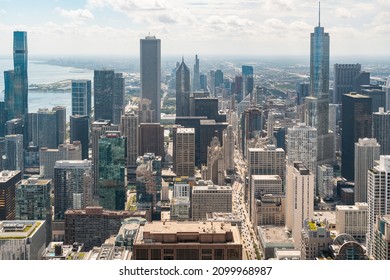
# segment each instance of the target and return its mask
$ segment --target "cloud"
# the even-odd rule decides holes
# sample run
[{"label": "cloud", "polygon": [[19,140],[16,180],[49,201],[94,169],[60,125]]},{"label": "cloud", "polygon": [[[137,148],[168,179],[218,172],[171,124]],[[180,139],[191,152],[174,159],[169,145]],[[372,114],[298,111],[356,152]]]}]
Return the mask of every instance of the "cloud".
[{"label": "cloud", "polygon": [[55,9],[60,13],[60,15],[66,18],[68,18],[76,22],[82,22],[88,20],[94,19],[94,15],[87,9],[67,10],[60,8]]},{"label": "cloud", "polygon": [[7,11],[3,9],[2,10],[1,8],[0,13],[5,14],[7,13]]},{"label": "cloud", "polygon": [[335,16],[339,18],[346,19],[350,19],[354,17],[353,13],[349,10],[343,7],[340,7],[336,9]]},{"label": "cloud", "polygon": [[96,8],[102,8],[106,6],[110,7],[114,10],[120,12],[128,13],[132,13],[135,11],[155,11],[166,10],[168,2],[164,0],[146,1],[147,0],[142,1],[136,0],[87,0],[87,7],[91,9]]}]

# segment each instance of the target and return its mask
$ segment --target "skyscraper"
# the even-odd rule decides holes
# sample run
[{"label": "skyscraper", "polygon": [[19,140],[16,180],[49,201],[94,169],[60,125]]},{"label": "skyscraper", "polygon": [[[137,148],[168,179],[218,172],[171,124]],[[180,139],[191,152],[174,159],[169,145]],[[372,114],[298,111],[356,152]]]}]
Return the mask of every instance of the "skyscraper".
[{"label": "skyscraper", "polygon": [[1,171],[0,174],[0,221],[5,220],[11,220],[15,219],[15,187],[17,183],[21,180],[21,171]]},{"label": "skyscraper", "polygon": [[122,73],[115,73],[114,76],[114,82],[113,103],[113,113],[112,120],[114,124],[120,124],[120,122],[121,116],[124,110],[124,105],[125,85],[125,80]]},{"label": "skyscraper", "polygon": [[354,170],[355,168],[354,181],[355,185],[354,190],[355,202],[367,202],[367,171],[374,166],[375,161],[379,160],[380,154],[380,146],[375,138],[359,138],[357,143],[355,143],[355,149]]},{"label": "skyscraper", "polygon": [[143,155],[147,153],[152,153],[164,159],[165,155],[164,146],[164,126],[157,123],[141,123],[138,130],[139,134],[138,139],[139,155]]},{"label": "skyscraper", "polygon": [[120,136],[120,132],[109,131],[105,133],[105,135],[100,138],[98,142],[99,148],[99,160],[98,164],[99,172],[98,183],[99,205],[106,209],[113,210],[124,210],[126,201],[126,189],[127,185],[126,174],[126,138]]},{"label": "skyscraper", "polygon": [[177,176],[190,176],[190,177],[194,176],[195,160],[195,128],[177,128],[176,134],[174,138],[174,152],[173,150],[174,156],[174,169]]},{"label": "skyscraper", "polygon": [[14,34],[13,52],[14,68],[14,103],[14,112],[15,116],[24,117],[28,112],[28,77],[27,73],[28,63],[27,33],[23,31],[15,31]]},{"label": "skyscraper", "polygon": [[390,111],[385,112],[383,107],[380,107],[378,112],[374,112],[373,115],[373,128],[372,135],[374,139],[375,137],[380,145],[380,154],[383,155],[390,155]]},{"label": "skyscraper", "polygon": [[95,70],[94,73],[94,120],[104,119],[113,121],[113,103],[114,81],[114,70]]},{"label": "skyscraper", "polygon": [[154,36],[146,36],[145,39],[140,39],[140,68],[141,90],[141,95],[142,99],[147,99],[151,100],[151,109],[154,110],[153,118],[153,122],[160,123],[161,99],[161,41]]},{"label": "skyscraper", "polygon": [[176,116],[190,116],[190,90],[191,92],[190,85],[190,73],[189,69],[184,62],[184,58],[178,69],[176,72]]},{"label": "skyscraper", "polygon": [[131,168],[135,168],[138,155],[138,149],[139,151],[138,142],[138,116],[134,113],[124,113],[126,114],[122,115],[121,122],[121,132],[122,136],[126,137],[127,141],[127,165],[133,167]]},{"label": "skyscraper", "polygon": [[82,159],[88,159],[89,157],[89,116],[87,115],[72,115],[74,116],[70,116],[70,142],[78,141],[81,143],[82,153]]},{"label": "skyscraper", "polygon": [[253,67],[251,66],[243,65],[242,68],[242,95],[243,93],[242,100],[247,94],[251,94],[253,91]]},{"label": "skyscraper", "polygon": [[353,181],[354,179],[354,146],[359,138],[372,138],[372,121],[371,98],[360,94],[351,93],[342,95],[342,141],[341,146],[342,152],[342,176],[348,180]]},{"label": "skyscraper", "polygon": [[360,73],[361,69],[361,64],[334,64],[334,90],[333,103],[337,104],[341,104],[342,100],[342,95],[347,93],[354,92],[354,83],[356,76]]},{"label": "skyscraper", "polygon": [[367,191],[368,213],[367,245],[367,253],[370,258],[374,253],[374,232],[375,226],[377,219],[380,215],[390,215],[390,203],[389,199],[390,187],[390,156],[386,155],[386,156],[380,155],[379,165],[374,166],[372,169],[368,170]]},{"label": "skyscraper", "polygon": [[72,94],[72,115],[87,115],[89,116],[91,112],[91,81],[89,80],[72,80],[71,82]]},{"label": "skyscraper", "polygon": [[5,162],[5,169],[8,170],[17,170],[21,171],[22,174],[24,170],[23,144],[23,135],[19,134],[15,134],[17,135],[9,135],[5,136],[5,153],[6,157]]},{"label": "skyscraper", "polygon": [[199,91],[201,89],[200,86],[200,73],[199,62],[198,55],[196,55],[195,58],[194,70],[193,85],[193,91]]}]

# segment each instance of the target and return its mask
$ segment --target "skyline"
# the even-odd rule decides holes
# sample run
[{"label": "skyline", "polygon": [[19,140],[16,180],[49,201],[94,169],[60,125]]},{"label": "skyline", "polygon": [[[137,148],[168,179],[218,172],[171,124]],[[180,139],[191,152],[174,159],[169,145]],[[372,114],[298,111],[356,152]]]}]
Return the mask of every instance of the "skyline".
[{"label": "skyline", "polygon": [[[40,0],[39,9],[31,1],[19,0],[17,5],[9,0],[0,0],[1,5],[0,14],[3,20],[0,24],[0,37],[4,42],[0,47],[0,56],[9,55],[12,49],[12,31],[21,30],[29,32],[29,42],[30,54],[41,55],[139,55],[139,41],[150,33],[162,41],[161,48],[162,56],[177,54],[184,55],[196,54],[203,55],[251,55],[259,56],[266,55],[283,56],[308,54],[310,50],[310,39],[308,35],[318,23],[318,1],[276,0],[251,0],[239,1],[227,0],[223,2],[214,1],[210,3],[204,0],[167,1],[163,0],[152,1],[118,0],[113,1],[103,0],[70,1],[58,0]],[[390,4],[387,0],[361,1],[348,0],[340,2],[333,0],[321,2],[321,24],[330,35],[332,42],[331,55],[386,55],[386,47],[390,41],[390,11]],[[245,43],[245,53],[241,50]]]}]

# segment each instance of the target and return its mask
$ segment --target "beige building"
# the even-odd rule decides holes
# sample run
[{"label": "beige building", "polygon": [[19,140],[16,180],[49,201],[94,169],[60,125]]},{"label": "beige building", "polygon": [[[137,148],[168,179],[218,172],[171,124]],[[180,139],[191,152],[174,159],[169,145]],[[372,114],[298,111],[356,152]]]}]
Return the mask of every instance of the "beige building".
[{"label": "beige building", "polygon": [[358,202],[353,205],[336,205],[336,229],[338,234],[347,233],[353,237],[357,240],[365,240],[367,232],[368,208],[368,203]]},{"label": "beige building", "polygon": [[257,199],[255,203],[256,203],[255,208],[256,206],[253,217],[252,222],[254,226],[266,225],[283,226],[285,225],[285,204],[286,204],[284,195],[265,195],[260,198],[262,199]]},{"label": "beige building", "polygon": [[180,127],[176,129],[176,134],[174,138],[174,169],[177,176],[190,176],[190,177],[194,176],[195,160],[195,128],[184,128]]},{"label": "beige building", "polygon": [[212,184],[212,182],[208,181],[201,181],[198,185],[194,186],[192,190],[191,204],[192,208],[192,221],[206,220],[206,213],[217,212],[232,212],[232,187],[228,186],[220,186]]},{"label": "beige building", "polygon": [[314,176],[310,170],[305,165],[300,162],[294,162],[294,165],[287,165],[287,176],[286,199],[286,226],[287,230],[291,231],[294,242],[297,249],[301,247],[301,232],[304,220],[313,218],[314,206]]},{"label": "beige building", "polygon": [[375,230],[374,242],[373,251],[374,259],[379,260],[390,260],[390,215],[385,215],[377,218],[377,222]]},{"label": "beige building", "polygon": [[139,231],[133,246],[133,259],[136,260],[242,260],[242,243],[238,228],[229,223],[217,222],[156,222],[156,221],[140,227]]},{"label": "beige building", "polygon": [[322,256],[325,252],[329,250],[328,247],[332,244],[332,240],[330,236],[330,230],[329,225],[326,219],[323,220],[319,219],[316,220],[312,219],[306,219],[304,222],[302,231],[301,232],[301,260],[314,260]]},{"label": "beige building", "polygon": [[207,166],[202,166],[202,178],[205,180],[211,180],[215,184],[219,185],[223,185],[225,181],[225,155],[224,150],[218,138],[214,136],[210,144],[207,148]]},{"label": "beige building", "polygon": [[266,226],[259,226],[257,229],[258,233],[260,249],[265,259],[275,258],[275,250],[280,249],[294,249],[294,243],[288,231],[284,227]]}]

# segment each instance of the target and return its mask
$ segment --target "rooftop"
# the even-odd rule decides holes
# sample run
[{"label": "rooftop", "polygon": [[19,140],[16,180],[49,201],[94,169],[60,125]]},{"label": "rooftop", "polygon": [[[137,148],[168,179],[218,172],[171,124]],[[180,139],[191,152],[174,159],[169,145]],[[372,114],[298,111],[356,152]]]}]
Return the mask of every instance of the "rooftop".
[{"label": "rooftop", "polygon": [[31,220],[12,220],[14,221],[8,220],[10,221],[1,221],[0,224],[0,239],[24,239],[32,236],[36,231],[39,228],[45,223],[45,221]]},{"label": "rooftop", "polygon": [[193,128],[185,128],[179,127],[181,128],[177,128],[177,134],[182,133],[195,133],[195,129]]},{"label": "rooftop", "polygon": [[293,247],[293,241],[288,231],[286,231],[285,227],[267,226],[259,226],[258,229],[259,234],[262,240],[264,240],[264,243],[275,243],[282,244],[280,243],[292,244]]},{"label": "rooftop", "polygon": [[6,182],[10,179],[17,175],[17,174],[21,172],[19,171],[12,171],[4,170],[0,172],[0,183],[2,182]]}]

